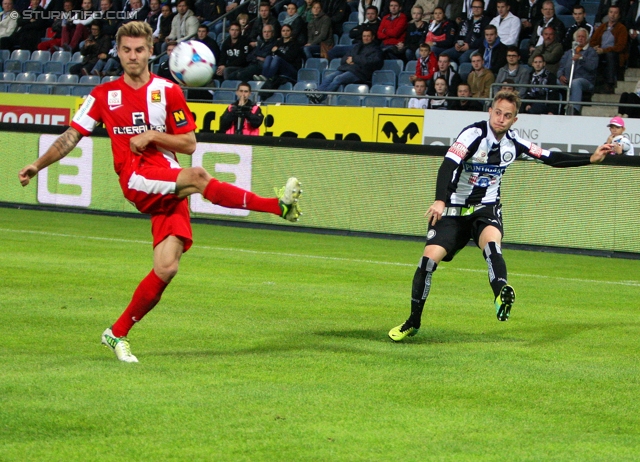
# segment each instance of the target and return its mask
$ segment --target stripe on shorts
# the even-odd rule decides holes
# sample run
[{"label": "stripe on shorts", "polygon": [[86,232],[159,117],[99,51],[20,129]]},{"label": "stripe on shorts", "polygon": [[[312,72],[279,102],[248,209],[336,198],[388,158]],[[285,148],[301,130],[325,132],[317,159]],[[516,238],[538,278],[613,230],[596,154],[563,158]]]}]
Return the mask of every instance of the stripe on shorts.
[{"label": "stripe on shorts", "polygon": [[134,172],[129,179],[127,188],[151,194],[173,194],[175,191],[175,187],[176,183],[167,181],[148,179]]}]

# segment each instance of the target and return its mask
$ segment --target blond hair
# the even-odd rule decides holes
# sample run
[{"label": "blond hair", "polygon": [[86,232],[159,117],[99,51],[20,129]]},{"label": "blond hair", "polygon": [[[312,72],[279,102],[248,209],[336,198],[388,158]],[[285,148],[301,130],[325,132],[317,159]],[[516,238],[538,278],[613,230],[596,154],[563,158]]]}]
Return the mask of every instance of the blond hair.
[{"label": "blond hair", "polygon": [[521,106],[521,100],[518,92],[510,90],[500,90],[495,96],[493,100],[492,107],[494,107],[500,100],[505,100],[515,105],[516,109],[514,116],[518,114]]},{"label": "blond hair", "polygon": [[122,37],[145,38],[149,48],[153,48],[153,41],[152,34],[153,32],[149,24],[141,21],[133,21],[123,25],[117,30],[116,39],[117,48],[120,47]]}]

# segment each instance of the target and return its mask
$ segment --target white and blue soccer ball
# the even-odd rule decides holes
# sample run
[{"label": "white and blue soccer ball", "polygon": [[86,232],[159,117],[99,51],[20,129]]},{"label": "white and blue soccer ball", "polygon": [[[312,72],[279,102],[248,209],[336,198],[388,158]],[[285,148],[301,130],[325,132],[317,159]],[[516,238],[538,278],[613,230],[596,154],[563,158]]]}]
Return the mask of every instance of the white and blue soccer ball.
[{"label": "white and blue soccer ball", "polygon": [[199,87],[207,85],[211,80],[213,76],[216,63],[214,55],[206,45],[200,42],[193,40],[179,43],[173,50],[169,58],[169,69],[176,80],[181,84],[191,87]]},{"label": "white and blue soccer ball", "polygon": [[622,154],[626,154],[631,148],[631,144],[630,139],[623,135],[618,135],[612,139],[612,143],[614,143],[622,146]]}]

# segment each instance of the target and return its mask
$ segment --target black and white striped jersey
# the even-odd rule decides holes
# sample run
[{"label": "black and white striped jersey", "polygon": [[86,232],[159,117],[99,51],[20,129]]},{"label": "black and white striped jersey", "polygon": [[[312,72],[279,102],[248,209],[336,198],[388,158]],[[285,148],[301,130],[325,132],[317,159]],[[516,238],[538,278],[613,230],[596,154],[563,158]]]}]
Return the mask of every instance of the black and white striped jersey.
[{"label": "black and white striped jersey", "polygon": [[[556,156],[557,153],[543,149],[530,141],[520,138],[516,132],[510,130],[498,141],[489,127],[488,121],[480,121],[463,129],[445,155],[445,160],[439,172],[436,200],[443,200],[447,206],[468,206],[482,204],[497,204],[500,200],[500,188],[502,177],[507,167],[519,156],[525,155],[551,165],[566,159],[564,155]],[[578,162],[581,166],[589,162],[582,159]]]}]

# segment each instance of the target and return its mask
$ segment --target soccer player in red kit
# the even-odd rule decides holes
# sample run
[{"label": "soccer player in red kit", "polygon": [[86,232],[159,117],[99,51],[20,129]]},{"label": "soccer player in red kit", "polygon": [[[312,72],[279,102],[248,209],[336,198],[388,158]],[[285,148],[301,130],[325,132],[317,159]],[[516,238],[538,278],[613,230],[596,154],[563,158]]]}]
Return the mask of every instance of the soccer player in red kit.
[{"label": "soccer player in red kit", "polygon": [[119,360],[126,362],[139,362],[131,352],[127,334],[134,324],[142,319],[159,301],[163,292],[177,272],[180,258],[193,245],[188,206],[186,197],[197,192],[213,203],[230,208],[241,208],[278,215],[290,221],[297,221],[300,214],[297,202],[301,192],[297,178],[290,178],[275,198],[264,198],[230,184],[219,182],[201,167],[180,168],[174,152],[190,154],[196,149],[195,124],[179,86],[150,73],[148,69],[148,62],[153,48],[151,27],[145,22],[131,22],[119,28],[116,37],[117,51],[125,73],[121,78],[95,87],[74,117],[69,129],[56,140],[43,156],[19,172],[20,183],[24,186],[42,169],[61,159],[71,152],[83,136],[89,136],[97,124],[104,123],[112,142],[115,169],[124,195],[141,212],[151,215],[154,254],[152,271],[143,279],[135,291],[130,303],[117,321],[102,334],[102,343],[112,349]]}]

